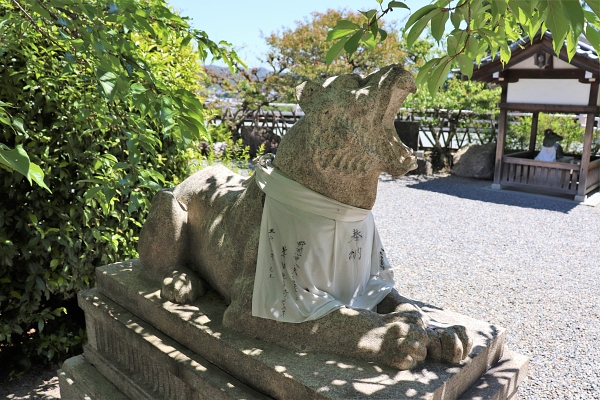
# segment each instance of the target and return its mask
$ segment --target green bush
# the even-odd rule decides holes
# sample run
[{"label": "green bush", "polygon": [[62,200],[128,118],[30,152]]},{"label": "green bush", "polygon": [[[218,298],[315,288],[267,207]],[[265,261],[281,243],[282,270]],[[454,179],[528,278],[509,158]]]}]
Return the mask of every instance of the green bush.
[{"label": "green bush", "polygon": [[[127,97],[107,101],[97,87],[94,71],[85,63],[71,63],[72,55],[61,50],[47,34],[61,35],[58,29],[49,29],[45,35],[20,16],[11,15],[10,3],[3,0],[0,4],[0,101],[10,105],[4,108],[23,130],[0,124],[0,141],[12,149],[21,144],[32,160],[42,168],[51,193],[37,185],[32,186],[22,175],[0,167],[0,355],[8,361],[27,358],[36,363],[51,360],[56,361],[79,351],[85,336],[74,299],[76,292],[94,285],[94,267],[137,256],[136,246],[140,230],[147,213],[149,202],[157,189],[174,185],[187,176],[189,161],[200,156],[193,146],[184,151],[169,134],[168,97],[160,98],[159,109],[147,108],[135,98],[135,90]],[[137,35],[135,45],[164,87],[180,87],[196,92],[200,73],[200,62],[191,44],[181,49],[173,43],[181,43],[182,37],[175,31],[161,44],[156,44],[148,37]]]},{"label": "green bush", "polygon": [[[563,139],[560,143],[565,153],[581,153],[582,150],[585,128],[580,126],[579,121],[575,116],[559,115],[554,115],[543,113],[539,113],[538,127],[536,139],[536,150],[540,150],[543,142],[544,136],[543,132],[547,129],[551,129],[563,137]],[[528,150],[529,146],[532,121],[532,116],[516,116],[509,118],[508,131],[507,130],[506,148],[513,150]]]},{"label": "green bush", "polygon": [[527,150],[529,147],[532,118],[531,116],[508,116],[509,123],[507,125],[506,145],[505,146],[507,150],[522,151]]},{"label": "green bush", "polygon": [[564,116],[566,115],[555,116],[541,113],[539,120],[539,126],[536,146],[539,150],[543,141],[543,133],[545,129],[551,129],[555,132],[563,137],[563,139],[560,143],[565,153],[577,153],[581,154],[583,148],[583,144],[585,132],[585,128],[580,126],[579,119],[573,116]]}]

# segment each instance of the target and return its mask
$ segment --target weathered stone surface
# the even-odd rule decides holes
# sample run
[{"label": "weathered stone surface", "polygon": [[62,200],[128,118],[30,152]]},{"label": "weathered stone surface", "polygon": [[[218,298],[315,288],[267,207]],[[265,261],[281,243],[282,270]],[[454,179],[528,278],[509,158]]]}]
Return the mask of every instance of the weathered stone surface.
[{"label": "weathered stone surface", "polygon": [[[290,350],[274,344],[255,339],[223,326],[222,319],[227,306],[214,292],[190,305],[179,305],[160,299],[158,285],[139,276],[137,260],[102,267],[97,270],[98,289],[81,293],[80,303],[87,316],[96,320],[97,353],[107,360],[118,357],[114,363],[119,370],[129,373],[127,368],[139,368],[138,376],[147,376],[141,369],[166,368],[175,377],[189,386],[193,379],[181,371],[193,370],[185,366],[188,359],[210,368],[203,359],[207,360],[256,390],[275,398],[296,399],[322,398],[341,399],[349,398],[400,399],[406,398],[455,399],[464,392],[502,356],[506,332],[503,328],[431,306],[421,305],[423,311],[433,323],[441,328],[460,324],[475,333],[473,346],[467,358],[454,366],[428,361],[411,371],[399,371],[380,362],[368,362],[352,356],[341,356],[322,351],[311,352]],[[196,368],[196,380],[206,376],[205,370]],[[135,364],[126,368],[127,362]],[[374,343],[363,343],[368,347]],[[176,384],[169,379],[169,385]]]},{"label": "weathered stone surface", "polygon": [[178,268],[180,269],[174,270],[163,279],[161,289],[161,296],[163,299],[182,304],[193,302],[197,297],[205,294],[206,290],[206,286],[193,272],[186,268]]},{"label": "weathered stone surface", "polygon": [[[425,358],[429,341],[426,318],[396,311],[393,306],[387,315],[367,310],[342,308],[328,314],[313,323],[282,323],[252,316],[252,298],[264,195],[252,177],[247,180],[222,167],[212,167],[196,173],[169,192],[161,192],[142,231],[139,248],[141,260],[148,277],[157,280],[184,266],[189,267],[222,297],[228,306],[223,319],[224,326],[299,351],[326,351],[340,355],[350,355],[404,369],[412,367]],[[307,81],[297,88],[297,98],[306,115],[289,130],[280,144],[274,164],[282,174],[307,188],[345,204],[370,210],[375,202],[379,175],[385,171],[394,176],[402,175],[416,167],[414,153],[399,140],[394,125],[395,116],[406,96],[415,90],[413,76],[400,66],[392,65],[364,78],[357,75],[344,75],[328,79],[323,85]],[[446,361],[454,362],[457,354],[468,348],[468,338],[457,334],[440,335],[441,355]],[[191,291],[184,294],[170,293],[165,296],[171,299],[193,299]],[[399,304],[409,302],[394,291],[388,297]]]},{"label": "weathered stone surface", "polygon": [[458,176],[467,178],[488,179],[493,179],[496,147],[496,143],[490,143],[483,145],[471,144],[460,149],[453,157],[453,162],[452,173]]},{"label": "weathered stone surface", "polygon": [[61,397],[62,400],[79,400],[90,399],[94,400],[98,399],[125,400],[130,399],[119,390],[91,364],[85,359],[83,355],[79,355],[65,361],[58,373]]},{"label": "weathered stone surface", "polygon": [[79,303],[86,313],[86,319],[94,319],[96,328],[97,348],[90,344],[84,346],[85,357],[91,363],[120,390],[131,399],[150,398],[197,399],[265,399],[266,396],[245,385],[233,376],[224,372],[208,361],[185,347],[101,294],[95,289],[79,293]]},{"label": "weathered stone surface", "polygon": [[490,369],[475,382],[470,389],[461,395],[460,400],[474,399],[481,400],[492,400],[517,399],[517,392],[519,384],[527,378],[529,362],[529,358],[509,350],[505,350],[501,359]]},{"label": "weathered stone surface", "polygon": [[160,191],[154,196],[148,217],[140,234],[140,239],[138,245],[138,250],[148,276],[156,280],[162,280],[167,272],[182,266],[187,245],[185,232],[187,219],[187,212],[177,200],[170,189]]}]

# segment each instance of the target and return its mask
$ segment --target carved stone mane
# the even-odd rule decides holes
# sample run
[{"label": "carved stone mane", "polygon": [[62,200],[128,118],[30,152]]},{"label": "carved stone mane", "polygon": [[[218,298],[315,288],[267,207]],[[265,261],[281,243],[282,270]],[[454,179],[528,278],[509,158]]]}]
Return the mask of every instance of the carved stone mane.
[{"label": "carved stone mane", "polygon": [[344,75],[330,78],[322,85],[311,82],[305,82],[297,88],[296,95],[299,103],[306,115],[289,130],[280,144],[274,164],[282,173],[312,190],[346,204],[368,209],[372,208],[375,200],[378,176],[385,171],[397,177],[416,167],[416,160],[410,149],[399,140],[394,127],[395,116],[405,97],[415,90],[412,75],[398,66],[389,66],[364,78],[357,75]]}]

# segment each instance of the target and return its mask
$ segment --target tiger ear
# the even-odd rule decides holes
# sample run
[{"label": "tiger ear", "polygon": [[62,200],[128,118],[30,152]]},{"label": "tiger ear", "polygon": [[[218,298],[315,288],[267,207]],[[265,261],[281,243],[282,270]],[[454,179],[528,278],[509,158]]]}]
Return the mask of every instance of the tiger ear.
[{"label": "tiger ear", "polygon": [[299,105],[303,109],[305,113],[312,111],[312,106],[315,101],[324,88],[320,85],[311,81],[305,81],[296,87],[295,91],[295,95]]}]

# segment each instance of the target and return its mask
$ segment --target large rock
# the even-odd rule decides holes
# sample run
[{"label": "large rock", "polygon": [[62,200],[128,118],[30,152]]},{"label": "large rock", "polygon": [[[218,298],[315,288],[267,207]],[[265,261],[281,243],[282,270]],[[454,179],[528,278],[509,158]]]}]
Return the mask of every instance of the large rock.
[{"label": "large rock", "polygon": [[482,145],[471,144],[460,149],[453,157],[453,162],[452,173],[458,176],[467,178],[488,179],[493,179],[495,159],[496,143],[490,143]]}]

